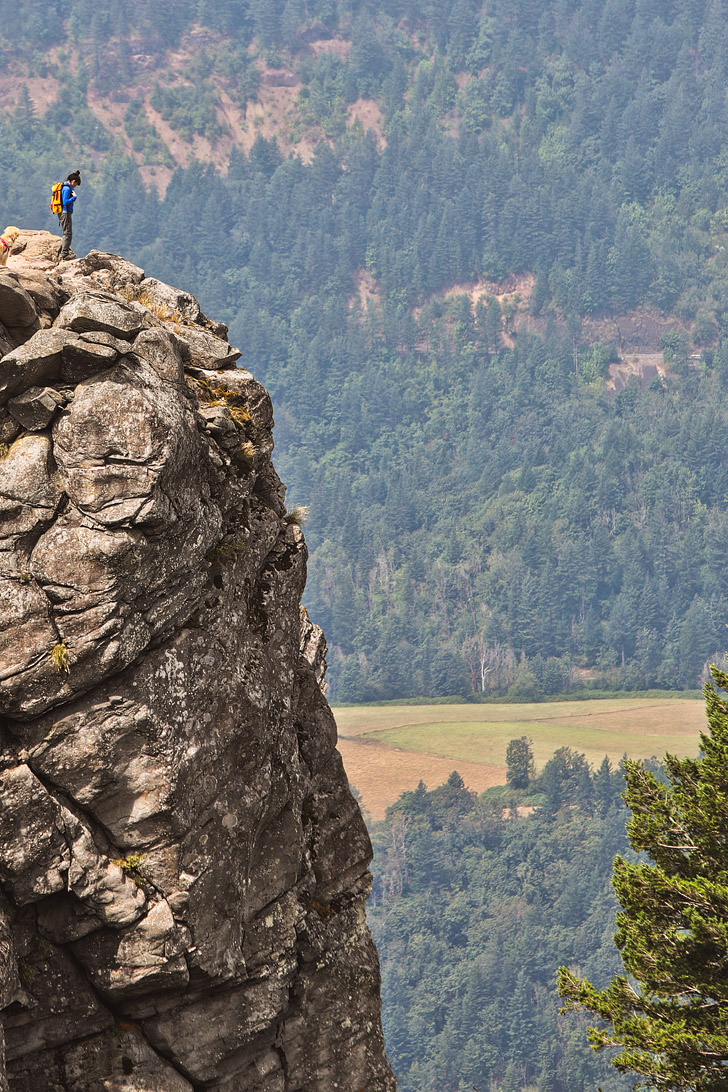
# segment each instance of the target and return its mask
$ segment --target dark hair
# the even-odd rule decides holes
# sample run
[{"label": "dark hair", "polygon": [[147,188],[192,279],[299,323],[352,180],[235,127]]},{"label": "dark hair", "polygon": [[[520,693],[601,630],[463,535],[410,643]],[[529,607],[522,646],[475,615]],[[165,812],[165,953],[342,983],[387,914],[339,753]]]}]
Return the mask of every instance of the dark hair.
[{"label": "dark hair", "polygon": [[81,176],[80,171],[77,170],[72,172],[68,175],[66,180],[72,183],[77,184],[81,183]]}]

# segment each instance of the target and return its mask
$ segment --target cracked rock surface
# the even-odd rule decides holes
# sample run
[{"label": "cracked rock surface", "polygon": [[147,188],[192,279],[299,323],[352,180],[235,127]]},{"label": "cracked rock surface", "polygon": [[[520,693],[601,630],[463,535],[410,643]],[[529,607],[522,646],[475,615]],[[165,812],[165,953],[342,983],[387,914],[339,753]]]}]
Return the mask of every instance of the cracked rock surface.
[{"label": "cracked rock surface", "polygon": [[268,394],[237,361],[223,325],[207,318],[191,295],[160,282],[117,256],[96,252],[56,267],[59,240],[43,232],[22,232],[0,284],[0,1092],[394,1092],[380,1027],[378,959],[364,918],[371,844],[336,750],[336,727],[322,691],[326,641],[300,606],[308,556],[300,527],[285,518],[284,491],[271,462],[273,416]]}]

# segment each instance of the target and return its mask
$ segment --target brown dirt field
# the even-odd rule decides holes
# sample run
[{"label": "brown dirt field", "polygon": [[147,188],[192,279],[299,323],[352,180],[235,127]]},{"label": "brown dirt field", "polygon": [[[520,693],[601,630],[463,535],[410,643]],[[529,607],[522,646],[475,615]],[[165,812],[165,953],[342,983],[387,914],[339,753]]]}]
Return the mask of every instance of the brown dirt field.
[{"label": "brown dirt field", "polygon": [[316,56],[326,53],[333,54],[342,58],[348,56],[352,46],[352,42],[348,40],[334,39],[326,39],[310,43],[309,48],[312,53]]},{"label": "brown dirt field", "polygon": [[545,723],[555,725],[566,723],[576,733],[587,730],[608,733],[618,732],[628,738],[638,735],[643,739],[653,739],[657,744],[669,747],[672,741],[688,734],[696,734],[706,726],[704,702],[700,699],[656,701],[638,701],[631,706],[625,701],[625,707],[609,708],[606,700],[601,708],[598,703],[581,703],[581,710],[576,703],[564,702],[564,712],[554,711],[554,704],[549,704],[549,715],[542,718],[534,717],[533,722],[541,720]]},{"label": "brown dirt field", "polygon": [[[630,378],[634,376],[639,379],[642,389],[646,389],[651,381],[657,376],[664,377],[669,373],[664,361],[663,354],[659,353],[629,353],[616,363],[609,365],[609,378],[605,385],[607,390],[618,391],[626,385]],[[694,359],[688,362],[690,366],[697,367],[699,359],[696,354]]]},{"label": "brown dirt field", "polygon": [[[59,82],[55,77],[27,77],[24,61],[14,59],[0,77],[0,109],[4,110],[13,108],[18,100],[21,84],[25,83],[38,114],[42,114],[58,96]],[[78,59],[78,53],[76,48],[67,43],[63,48],[68,56],[71,67],[75,69]],[[56,64],[61,47],[54,47],[47,51],[46,58],[50,65]]]},{"label": "brown dirt field", "polygon": [[379,303],[380,297],[380,290],[375,278],[370,274],[364,270],[359,270],[354,276],[354,281],[355,291],[349,299],[348,306],[350,311],[358,304],[362,312],[365,313],[369,302]]},{"label": "brown dirt field", "polygon": [[360,98],[350,106],[347,117],[347,123],[350,128],[358,120],[361,124],[364,131],[373,131],[377,138],[378,146],[380,150],[386,146],[386,142],[384,138],[384,118],[381,110],[377,102],[373,100]]},{"label": "brown dirt field", "polygon": [[421,314],[423,307],[437,299],[447,300],[463,295],[469,296],[473,310],[478,300],[492,296],[502,305],[512,302],[519,306],[526,306],[532,293],[535,282],[535,276],[529,272],[521,275],[511,274],[502,282],[484,279],[456,284],[442,292],[429,296],[423,306],[412,310],[416,319]]},{"label": "brown dirt field", "polygon": [[319,134],[315,133],[306,134],[295,144],[290,137],[290,127],[297,113],[297,101],[301,84],[297,83],[291,86],[260,86],[258,94],[258,100],[247,104],[244,128],[234,134],[235,144],[248,154],[259,133],[267,140],[276,138],[285,156],[292,151],[307,164],[312,160]]},{"label": "brown dirt field", "polygon": [[404,791],[414,790],[421,779],[430,790],[445,782],[454,769],[461,775],[467,787],[479,793],[492,786],[505,784],[505,766],[493,766],[398,749],[373,742],[339,738],[338,745],[350,783],[360,792],[363,806],[375,821],[384,818],[387,807],[394,803]]},{"label": "brown dirt field", "polygon": [[[592,343],[598,340],[605,344],[615,344],[623,357],[632,355],[643,356],[661,355],[660,342],[661,335],[668,330],[677,329],[689,337],[691,328],[674,316],[661,314],[656,308],[645,306],[623,314],[601,318],[585,318],[582,324],[582,341]],[[548,321],[543,315],[533,316],[524,308],[519,308],[512,322],[517,332],[544,334]],[[562,336],[566,331],[566,323],[562,316],[556,315],[556,328]]]},{"label": "brown dirt field", "polygon": [[47,108],[58,96],[59,83],[54,77],[40,77],[26,78],[21,75],[6,73],[0,80],[0,109],[12,109],[17,103],[20,93],[20,86],[23,82],[27,85],[30,96],[35,106],[37,114],[43,114]]}]

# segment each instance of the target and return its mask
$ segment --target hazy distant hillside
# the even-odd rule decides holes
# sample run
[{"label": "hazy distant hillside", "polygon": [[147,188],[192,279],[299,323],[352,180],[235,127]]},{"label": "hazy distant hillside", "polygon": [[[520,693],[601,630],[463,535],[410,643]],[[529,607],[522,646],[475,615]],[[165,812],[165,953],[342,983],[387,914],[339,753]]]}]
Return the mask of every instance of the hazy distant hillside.
[{"label": "hazy distant hillside", "polygon": [[0,0],[0,180],[8,221],[47,226],[50,183],[73,166],[87,170],[76,219],[77,246],[119,249],[158,275],[191,287],[210,310],[226,316],[246,362],[273,389],[280,460],[294,500],[310,504],[311,573],[307,601],[329,636],[335,697],[345,699],[508,690],[523,696],[579,684],[693,686],[706,659],[725,646],[728,461],[726,445],[728,178],[728,12],[725,0],[521,0],[337,3],[332,0],[207,0],[173,3]]}]

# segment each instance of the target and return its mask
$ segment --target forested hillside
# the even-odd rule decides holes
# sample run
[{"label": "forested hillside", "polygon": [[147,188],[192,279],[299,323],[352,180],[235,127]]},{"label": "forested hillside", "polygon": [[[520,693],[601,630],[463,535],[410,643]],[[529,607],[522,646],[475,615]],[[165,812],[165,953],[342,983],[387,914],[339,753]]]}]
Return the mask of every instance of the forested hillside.
[{"label": "forested hillside", "polygon": [[631,1082],[614,1071],[605,1055],[595,1056],[586,1043],[584,1019],[560,1016],[561,1003],[556,992],[556,967],[564,963],[602,985],[621,967],[612,939],[616,901],[610,885],[613,856],[625,852],[625,809],[619,797],[624,779],[606,763],[593,775],[581,756],[563,747],[544,768],[538,810],[521,804],[519,817],[503,795],[472,797],[456,772],[438,790],[407,792],[375,829],[375,889],[368,913],[382,961],[385,1036],[400,1092],[472,1091],[536,1092],[626,1092]]},{"label": "forested hillside", "polygon": [[75,166],[85,173],[75,221],[75,249],[110,248],[198,294],[206,310],[227,320],[247,366],[270,387],[276,405],[278,464],[292,501],[310,504],[308,604],[330,639],[332,694],[340,701],[427,694],[552,693],[575,685],[684,687],[695,685],[705,661],[725,646],[728,461],[725,385],[728,374],[728,105],[728,4],[723,0],[360,0],[213,0],[111,4],[109,0],[0,0],[0,174],[5,222],[52,227],[47,207],[51,183]]}]

